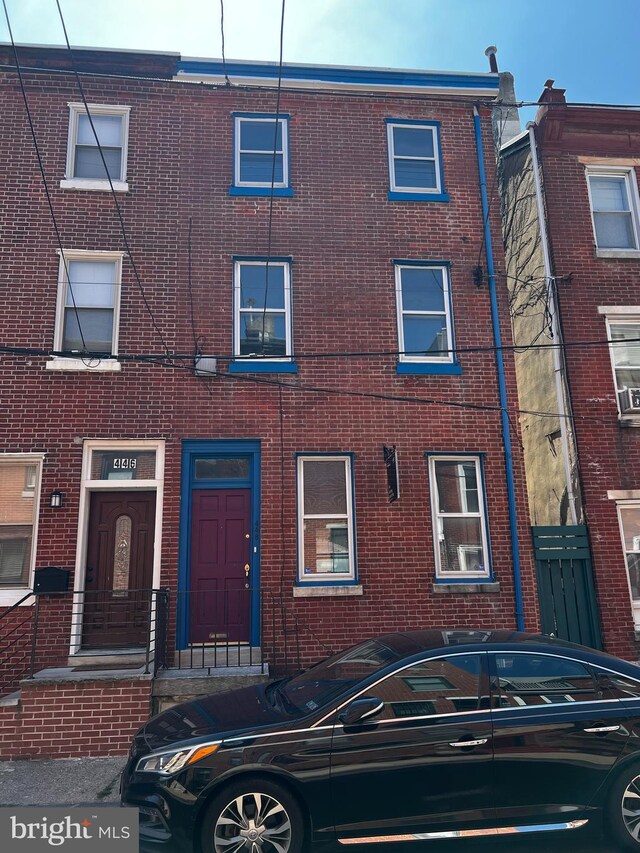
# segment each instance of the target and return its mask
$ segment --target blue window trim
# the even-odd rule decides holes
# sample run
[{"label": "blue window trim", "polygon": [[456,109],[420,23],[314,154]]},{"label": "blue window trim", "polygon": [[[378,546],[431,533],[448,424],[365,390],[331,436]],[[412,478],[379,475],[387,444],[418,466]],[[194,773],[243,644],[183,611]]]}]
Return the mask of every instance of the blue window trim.
[{"label": "blue window trim", "polygon": [[[358,572],[357,545],[357,537],[354,466],[357,456],[356,452],[334,451],[315,451],[305,452],[294,452],[296,487],[296,564],[297,568],[295,585],[300,587],[354,586],[359,585]],[[353,542],[354,577],[346,580],[305,581],[301,579],[305,575],[301,572],[300,557],[300,530],[298,461],[299,457],[310,458],[337,457],[348,458],[350,462],[351,484],[351,501],[352,517],[351,522]]]},{"label": "blue window trim", "polygon": [[[429,458],[436,457],[470,459],[478,459],[482,484],[483,512],[486,536],[487,555],[489,570],[487,574],[480,577],[465,578],[439,577],[434,572],[434,584],[485,584],[495,582],[491,546],[487,499],[485,472],[485,460],[487,453],[483,451],[464,451],[460,452],[454,451],[426,451],[424,455],[427,462],[427,478],[431,492],[431,481],[429,467]],[[434,551],[437,545],[434,536]],[[432,495],[430,496],[432,509],[433,505]]]},{"label": "blue window trim", "polygon": [[[178,592],[190,590],[189,572],[191,549],[191,537],[192,491],[199,489],[230,489],[234,488],[251,489],[251,510],[252,544],[250,560],[253,593],[251,604],[252,645],[258,645],[260,634],[260,586],[261,522],[260,518],[261,498],[261,443],[259,439],[237,440],[218,440],[182,439],[181,499],[180,512],[178,566]],[[212,458],[250,456],[250,475],[248,479],[196,481],[194,475],[194,458],[204,456]],[[189,596],[181,595],[178,603],[176,649],[188,648],[189,616]]]},{"label": "blue window trim", "polygon": [[283,177],[286,173],[286,183],[282,186],[274,186],[252,183],[246,183],[240,184],[236,166],[236,150],[238,121],[256,119],[260,120],[269,119],[276,119],[276,113],[254,113],[232,112],[232,184],[229,190],[229,196],[255,196],[270,197],[273,193],[273,197],[292,197],[294,193],[291,182],[290,131],[290,113],[278,113],[278,121],[282,121],[283,131]]},{"label": "blue window trim", "polygon": [[446,375],[457,376],[463,373],[462,366],[458,363],[430,363],[408,362],[398,362],[396,365],[396,373],[399,375]]},{"label": "blue window trim", "polygon": [[268,187],[238,186],[230,186],[228,192],[229,196],[238,197],[269,197],[280,198],[293,197],[295,194],[293,188],[289,187],[274,187],[273,191]]},{"label": "blue window trim", "polygon": [[233,269],[233,292],[232,307],[233,313],[232,324],[232,351],[235,352],[236,341],[235,337],[236,311],[240,311],[237,304],[236,265],[244,263],[274,263],[286,265],[288,269],[289,292],[288,301],[288,318],[285,312],[285,320],[289,320],[287,331],[291,347],[290,355],[284,357],[271,359],[264,357],[252,358],[245,356],[234,356],[228,367],[228,373],[297,373],[298,369],[294,359],[293,348],[293,311],[292,288],[292,256],[244,256],[232,255]]},{"label": "blue window trim", "polygon": [[294,362],[284,362],[270,361],[266,359],[262,360],[253,360],[245,358],[241,359],[240,358],[229,363],[228,370],[229,373],[298,373],[298,365]]},{"label": "blue window trim", "polygon": [[[390,260],[394,268],[394,287],[396,294],[396,312],[398,312],[397,296],[397,267],[404,267],[429,268],[429,267],[446,268],[448,280],[448,309],[450,328],[450,334],[452,354],[452,361],[447,361],[422,359],[418,361],[403,361],[399,358],[396,364],[396,374],[401,375],[462,375],[462,367],[457,359],[452,296],[451,261],[443,260],[425,260],[399,259],[395,258]],[[402,317],[398,316],[398,332]],[[398,341],[400,346],[400,337]]]},{"label": "blue window trim", "polygon": [[[389,201],[448,202],[450,197],[446,190],[444,178],[441,137],[441,122],[433,120],[422,120],[386,118],[388,155],[389,189],[387,197]],[[435,140],[434,150],[436,171],[439,179],[439,188],[422,190],[415,188],[394,187],[394,164],[392,154],[392,148],[390,140],[389,126],[395,126],[402,125],[417,127],[427,127],[433,129]]]}]

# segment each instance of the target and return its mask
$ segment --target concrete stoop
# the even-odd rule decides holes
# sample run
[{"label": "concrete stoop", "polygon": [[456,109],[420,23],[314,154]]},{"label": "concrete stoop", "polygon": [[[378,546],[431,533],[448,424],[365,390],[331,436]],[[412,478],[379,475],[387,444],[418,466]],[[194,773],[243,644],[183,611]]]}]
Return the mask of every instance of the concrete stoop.
[{"label": "concrete stoop", "polygon": [[175,705],[210,694],[223,692],[233,689],[263,683],[269,680],[268,667],[266,666],[219,667],[208,674],[198,670],[168,670],[160,672],[152,683],[152,714],[159,713]]}]

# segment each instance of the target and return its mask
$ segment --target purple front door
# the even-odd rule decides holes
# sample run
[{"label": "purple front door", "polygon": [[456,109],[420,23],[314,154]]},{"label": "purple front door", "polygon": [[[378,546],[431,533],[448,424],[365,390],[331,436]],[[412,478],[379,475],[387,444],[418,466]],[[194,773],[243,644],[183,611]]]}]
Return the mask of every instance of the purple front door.
[{"label": "purple front door", "polygon": [[210,643],[248,642],[250,638],[250,614],[251,598],[250,555],[251,491],[247,489],[193,490],[192,495],[192,509],[189,619],[190,623],[189,643]]}]

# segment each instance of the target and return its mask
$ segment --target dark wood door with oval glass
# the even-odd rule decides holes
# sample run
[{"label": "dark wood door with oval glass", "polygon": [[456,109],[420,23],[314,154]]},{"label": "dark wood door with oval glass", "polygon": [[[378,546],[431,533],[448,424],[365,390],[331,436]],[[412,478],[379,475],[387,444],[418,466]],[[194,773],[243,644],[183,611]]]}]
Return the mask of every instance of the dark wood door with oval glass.
[{"label": "dark wood door with oval glass", "polygon": [[251,489],[213,489],[209,490],[193,490],[192,496],[191,565],[189,621],[190,625],[189,640],[191,644],[241,642],[248,642],[250,638],[250,612],[251,600],[250,555]]},{"label": "dark wood door with oval glass", "polygon": [[155,492],[139,491],[115,491],[91,493],[82,631],[82,647],[123,647],[145,645],[148,638],[151,607],[156,496]]}]

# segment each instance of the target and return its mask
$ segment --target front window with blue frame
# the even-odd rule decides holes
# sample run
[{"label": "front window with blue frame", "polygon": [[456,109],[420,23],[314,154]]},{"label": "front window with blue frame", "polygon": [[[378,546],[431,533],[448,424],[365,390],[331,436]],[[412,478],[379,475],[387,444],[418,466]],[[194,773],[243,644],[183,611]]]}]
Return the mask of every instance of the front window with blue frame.
[{"label": "front window with blue frame", "polygon": [[264,114],[234,114],[234,162],[232,194],[270,195],[273,188],[273,195],[292,195],[289,179],[288,115],[279,116]]},{"label": "front window with blue frame", "polygon": [[290,260],[273,258],[268,261],[264,259],[236,259],[234,265],[234,360],[230,369],[240,369],[255,370],[259,365],[271,371],[296,369],[291,360],[293,353],[291,323]]},{"label": "front window with blue frame", "polygon": [[484,490],[481,460],[479,456],[459,456],[429,455],[429,472],[435,548],[436,580],[470,582],[486,581],[491,578]]},{"label": "front window with blue frame", "polygon": [[424,262],[406,262],[394,261],[397,308],[399,355],[400,365],[439,365],[445,368],[445,372],[455,372],[454,354],[448,265]]},{"label": "front window with blue frame", "polygon": [[352,457],[340,455],[304,455],[297,458],[298,498],[298,562],[300,583],[352,583],[356,580],[352,479]]},{"label": "front window with blue frame", "polygon": [[444,188],[440,142],[440,122],[420,122],[408,120],[387,120],[390,187],[389,200],[448,201],[449,198]]}]

